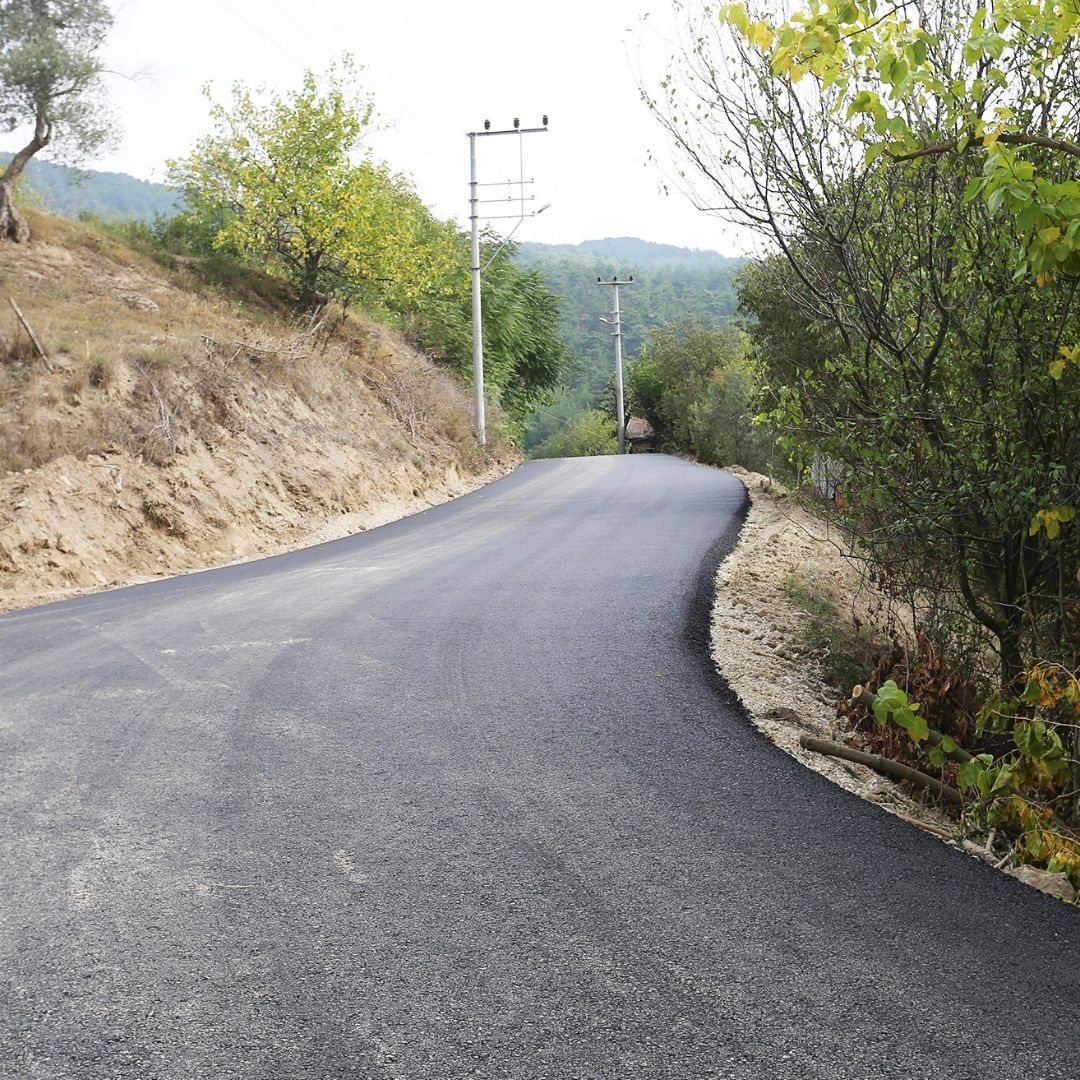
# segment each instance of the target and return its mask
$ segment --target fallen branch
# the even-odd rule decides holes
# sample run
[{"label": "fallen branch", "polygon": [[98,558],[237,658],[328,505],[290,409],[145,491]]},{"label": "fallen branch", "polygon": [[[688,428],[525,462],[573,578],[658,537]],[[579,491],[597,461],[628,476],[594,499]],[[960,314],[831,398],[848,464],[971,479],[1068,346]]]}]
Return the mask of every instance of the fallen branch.
[{"label": "fallen branch", "polygon": [[168,443],[174,455],[178,452],[179,446],[172,432],[172,416],[159,389],[144,367],[138,363],[134,363],[135,368],[148,384],[156,401],[159,417],[159,424],[150,430],[152,435],[159,430]]},{"label": "fallen branch", "polygon": [[893,809],[889,811],[901,820],[916,827],[920,828],[944,840],[952,842],[955,838],[955,831],[950,830],[923,820],[897,811]]},{"label": "fallen branch", "polygon": [[9,301],[20,323],[28,335],[37,354],[49,373],[53,373],[54,369],[50,362],[47,354],[28,320],[13,297],[9,297]]},{"label": "fallen branch", "polygon": [[[857,685],[853,688],[849,704],[862,706],[872,713],[876,699],[874,692],[861,685]],[[961,747],[957,746],[952,750],[945,752],[947,757],[960,764],[964,764],[972,759],[972,755]],[[940,732],[931,728],[928,733],[927,742],[932,746],[938,746],[944,737]]]},{"label": "fallen branch", "polygon": [[945,800],[957,806],[962,806],[964,801],[960,791],[914,768],[881,756],[854,749],[845,745],[802,734],[799,740],[800,745],[805,749],[864,765],[883,775],[896,779],[907,781],[930,790]]}]

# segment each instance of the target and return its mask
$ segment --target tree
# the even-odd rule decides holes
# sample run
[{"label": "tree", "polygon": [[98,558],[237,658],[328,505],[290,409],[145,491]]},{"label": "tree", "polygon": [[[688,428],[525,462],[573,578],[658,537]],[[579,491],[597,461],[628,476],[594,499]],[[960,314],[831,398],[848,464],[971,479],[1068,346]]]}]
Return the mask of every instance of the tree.
[{"label": "tree", "polygon": [[618,449],[616,422],[602,410],[592,410],[573,417],[563,429],[551,435],[531,451],[530,457],[537,458],[575,457],[609,455],[616,454]]},{"label": "tree", "polygon": [[1080,273],[1080,184],[1074,179],[1080,153],[1074,109],[1080,87],[1080,12],[1074,0],[1015,0],[932,2],[909,0],[886,7],[875,0],[820,0],[810,8],[775,23],[752,19],[743,3],[722,7],[720,17],[767,58],[772,75],[796,82],[809,75],[828,91],[832,110],[855,122],[868,164],[882,155],[895,163],[948,155],[973,155],[980,165],[965,188],[965,200],[981,196],[992,213],[1002,210],[1023,253],[1023,266],[1045,282],[1056,275]]},{"label": "tree", "polygon": [[[186,160],[170,163],[170,181],[182,190],[190,211],[168,226],[163,238],[203,250],[208,236],[214,250],[288,278],[296,285],[299,305],[308,311],[332,300],[396,319],[414,344],[456,367],[464,379],[471,375],[471,311],[468,240],[452,222],[435,219],[406,179],[363,153],[363,139],[372,117],[372,100],[358,89],[352,62],[347,56],[320,78],[308,72],[299,90],[262,101],[241,85],[234,87],[230,105],[212,104],[213,133],[201,140]],[[484,323],[487,382],[507,418],[510,437],[520,438],[525,415],[555,386],[565,364],[565,350],[554,334],[561,304],[536,271],[514,266],[512,245],[497,251],[500,239],[488,237],[484,249]]]},{"label": "tree", "polygon": [[656,432],[661,432],[663,425],[661,413],[664,389],[663,376],[655,362],[647,357],[640,357],[628,363],[626,377],[626,392],[628,409],[631,414],[640,416],[645,419]]},{"label": "tree", "polygon": [[[520,267],[515,260],[516,248],[492,232],[484,237],[481,249],[483,312],[483,339],[485,362],[485,385],[505,413],[511,438],[520,443],[523,439],[525,418],[541,403],[546,402],[564,374],[569,356],[556,331],[564,300],[550,289],[537,269]],[[469,249],[466,234],[458,234],[460,255],[455,273],[447,277],[441,289],[418,298],[410,309],[419,319],[418,343],[451,360],[465,379],[472,376],[471,288],[467,272]]]},{"label": "tree", "polygon": [[[1017,32],[1004,85],[995,72],[999,41],[971,41],[986,15],[960,5],[902,4],[876,15],[864,5],[819,6],[778,26],[731,6],[696,35],[656,110],[711,191],[710,203],[770,238],[781,258],[762,268],[768,285],[744,292],[744,303],[760,322],[754,343],[775,392],[773,418],[787,438],[839,464],[847,507],[842,516],[878,568],[919,605],[954,602],[996,638],[1006,684],[1037,654],[1075,664],[1078,642],[1068,616],[1078,600],[1075,574],[1080,552],[1076,531],[1063,527],[1080,493],[1080,372],[1070,363],[1080,328],[1068,250],[1054,274],[1037,267],[1039,238],[1019,207],[1026,185],[1066,183],[1071,155],[1036,133],[1054,129],[1047,116],[1075,115],[1080,96],[1074,70],[1062,59],[1049,81],[1025,80],[1019,69],[1051,62],[1052,46]],[[987,138],[974,142],[958,130],[960,103],[982,91],[996,120],[1016,128],[994,135],[967,117]],[[1010,161],[1016,169],[1015,189],[1001,193],[1000,172]],[[1003,152],[1020,132],[1026,159]],[[1054,55],[1071,55],[1071,36]],[[915,30],[902,17],[919,12]],[[1019,18],[1032,14],[1003,3]]]},{"label": "tree", "polygon": [[348,56],[329,68],[322,82],[311,71],[305,74],[301,89],[262,101],[242,84],[233,87],[231,105],[212,102],[213,133],[199,141],[189,158],[170,164],[170,183],[181,189],[195,219],[213,222],[216,245],[286,276],[298,286],[300,306],[311,309],[329,298],[348,304],[361,297],[398,305],[430,288],[438,288],[452,271],[456,253],[454,229],[434,221],[406,180],[368,156],[355,163],[374,112],[371,97],[358,90],[353,63]]},{"label": "tree", "polygon": [[754,380],[739,333],[731,328],[712,330],[693,318],[666,325],[650,333],[640,359],[630,367],[630,397],[652,423],[662,442],[705,463],[719,465],[740,464],[752,469],[768,467],[768,438],[752,429]]},{"label": "tree", "polygon": [[0,237],[22,243],[30,237],[29,225],[13,203],[13,190],[29,159],[56,141],[73,161],[103,146],[112,135],[99,95],[103,63],[98,54],[112,25],[112,14],[104,0],[3,0],[0,4],[0,116],[7,131],[14,132],[29,123],[34,131],[28,143],[14,155],[0,179]]}]

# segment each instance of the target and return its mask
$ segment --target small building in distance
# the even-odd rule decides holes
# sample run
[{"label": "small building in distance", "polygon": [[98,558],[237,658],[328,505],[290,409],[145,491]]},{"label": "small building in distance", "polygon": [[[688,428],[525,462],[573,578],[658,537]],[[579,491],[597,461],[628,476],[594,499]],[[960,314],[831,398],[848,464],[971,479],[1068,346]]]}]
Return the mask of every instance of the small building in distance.
[{"label": "small building in distance", "polygon": [[653,452],[656,448],[656,438],[654,430],[646,419],[639,417],[630,417],[626,425],[625,435],[628,453],[634,453]]}]

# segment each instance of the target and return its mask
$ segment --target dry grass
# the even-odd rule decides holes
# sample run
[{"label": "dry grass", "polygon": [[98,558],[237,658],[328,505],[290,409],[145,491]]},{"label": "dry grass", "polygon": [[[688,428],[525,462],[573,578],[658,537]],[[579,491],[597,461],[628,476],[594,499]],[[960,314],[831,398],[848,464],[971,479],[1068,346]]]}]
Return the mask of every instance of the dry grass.
[{"label": "dry grass", "polygon": [[[96,229],[34,214],[35,241],[27,246],[0,245],[0,609],[67,587],[83,588],[278,550],[305,537],[326,539],[460,492],[516,455],[495,439],[480,449],[472,436],[469,396],[463,387],[387,329],[352,315],[331,327],[300,320],[286,304],[288,289],[256,274],[239,293],[209,285],[187,265],[170,270]],[[52,372],[37,358],[3,295],[15,297],[50,357]]]},{"label": "dry grass", "polygon": [[[173,273],[90,225],[70,222],[31,212],[35,241],[29,249],[0,248],[0,290],[17,299],[56,365],[56,374],[47,375],[12,314],[7,326],[0,320],[0,471],[36,468],[67,454],[126,452],[163,466],[192,440],[219,441],[221,428],[234,435],[244,429],[252,385],[291,390],[312,411],[338,410],[344,397],[380,403],[393,417],[410,447],[436,439],[458,448],[462,464],[474,463],[467,397],[453,379],[422,362],[387,331],[351,316],[332,333],[323,324],[311,326],[289,314],[289,287],[257,273],[231,271],[228,292],[203,284],[191,292],[193,274],[182,267]],[[127,302],[132,298],[151,300],[156,308],[144,310]]]}]

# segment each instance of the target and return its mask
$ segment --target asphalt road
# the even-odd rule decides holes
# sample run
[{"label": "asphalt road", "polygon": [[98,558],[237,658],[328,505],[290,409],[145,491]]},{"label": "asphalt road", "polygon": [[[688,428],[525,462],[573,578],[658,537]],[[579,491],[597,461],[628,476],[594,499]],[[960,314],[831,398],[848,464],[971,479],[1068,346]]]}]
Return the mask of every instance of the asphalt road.
[{"label": "asphalt road", "polygon": [[1076,1080],[1080,1075],[1080,916],[809,774],[758,735],[709,668],[704,639],[712,567],[733,542],[744,508],[744,491],[733,477],[664,456],[534,463],[466,499],[360,536],[276,558],[0,617],[0,1076],[57,1080],[340,1080],[775,1078]]}]

